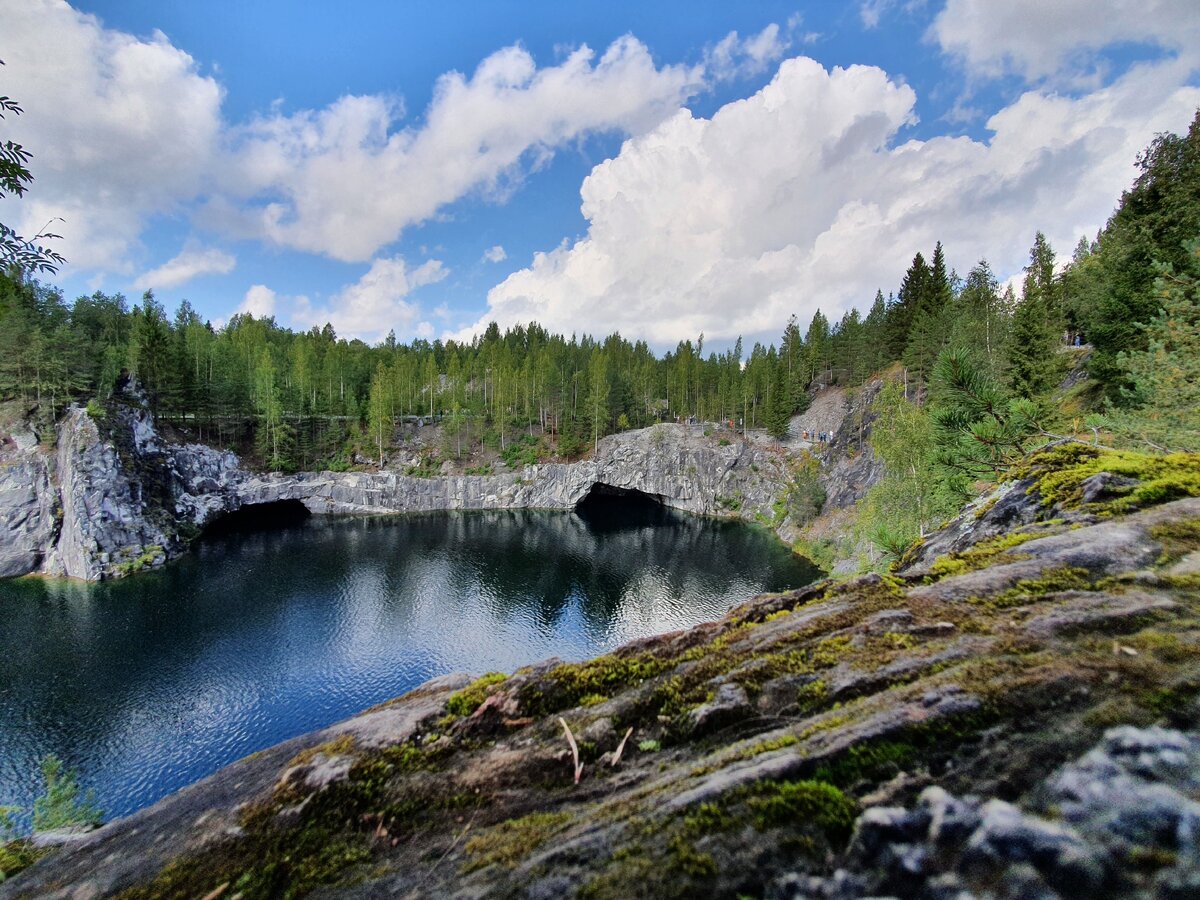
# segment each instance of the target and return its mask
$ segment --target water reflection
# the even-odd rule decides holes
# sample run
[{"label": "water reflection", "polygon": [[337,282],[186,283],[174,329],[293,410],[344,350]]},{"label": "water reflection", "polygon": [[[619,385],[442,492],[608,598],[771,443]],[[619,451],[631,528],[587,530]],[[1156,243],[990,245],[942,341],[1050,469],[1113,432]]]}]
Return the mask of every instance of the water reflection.
[{"label": "water reflection", "polygon": [[808,583],[816,573],[759,529],[651,510],[588,511],[586,515],[518,511],[310,521],[281,530],[244,533],[207,540],[192,555],[165,569],[122,582],[97,585],[30,579],[0,583],[0,805],[29,806],[36,791],[36,760],[52,751],[80,770],[84,784],[95,787],[108,815],[127,814],[253,750],[342,718],[448,671],[510,670],[545,657],[586,658],[639,637],[718,618],[732,604],[754,593]]}]

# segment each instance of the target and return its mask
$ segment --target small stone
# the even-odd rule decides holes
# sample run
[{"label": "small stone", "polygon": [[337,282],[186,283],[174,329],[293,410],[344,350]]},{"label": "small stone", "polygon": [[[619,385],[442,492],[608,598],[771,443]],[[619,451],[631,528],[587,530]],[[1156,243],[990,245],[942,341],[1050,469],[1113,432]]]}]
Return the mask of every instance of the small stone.
[{"label": "small stone", "polygon": [[1069,886],[1074,893],[1095,890],[1104,881],[1105,861],[1103,849],[1091,846],[1073,829],[1025,814],[1015,806],[1000,800],[989,800],[981,809],[981,824],[968,841],[963,860],[968,871],[985,872],[1017,863],[1028,863],[1034,866],[1052,886]]},{"label": "small stone", "polygon": [[715,692],[713,700],[695,708],[688,713],[691,734],[696,736],[718,730],[749,715],[752,710],[747,694],[741,686],[733,683],[719,685]]}]

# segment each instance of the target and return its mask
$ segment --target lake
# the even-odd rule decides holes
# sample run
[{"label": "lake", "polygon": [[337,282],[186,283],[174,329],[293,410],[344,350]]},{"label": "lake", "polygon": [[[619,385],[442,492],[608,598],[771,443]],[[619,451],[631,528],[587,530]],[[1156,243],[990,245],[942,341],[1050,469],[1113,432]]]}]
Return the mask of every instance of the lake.
[{"label": "lake", "polygon": [[789,552],[766,529],[612,502],[583,512],[481,512],[328,519],[316,517],[292,526],[205,538],[193,553],[161,570],[116,582],[93,584],[41,579],[0,580],[0,804],[29,808],[40,789],[39,759],[53,751],[78,772],[81,785],[95,789],[106,818],[127,815],[251,752],[337,721],[449,671],[507,671],[553,656],[575,661],[611,650],[632,639],[711,621],[751,594],[805,585],[821,573]]}]

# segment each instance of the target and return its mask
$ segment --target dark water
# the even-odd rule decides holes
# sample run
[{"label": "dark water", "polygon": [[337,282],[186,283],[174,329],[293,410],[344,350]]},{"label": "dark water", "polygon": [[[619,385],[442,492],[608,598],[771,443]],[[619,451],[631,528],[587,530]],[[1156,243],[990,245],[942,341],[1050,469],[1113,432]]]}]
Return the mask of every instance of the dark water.
[{"label": "dark water", "polygon": [[161,571],[103,585],[28,579],[0,583],[0,804],[29,808],[39,789],[37,762],[51,751],[79,770],[81,784],[94,788],[107,818],[128,814],[250,752],[336,721],[448,671],[506,671],[552,656],[581,660],[639,637],[711,620],[753,593],[806,584],[818,574],[764,531],[733,523],[622,508],[579,513],[456,513],[349,520],[313,520],[286,529],[209,539],[193,554]]}]

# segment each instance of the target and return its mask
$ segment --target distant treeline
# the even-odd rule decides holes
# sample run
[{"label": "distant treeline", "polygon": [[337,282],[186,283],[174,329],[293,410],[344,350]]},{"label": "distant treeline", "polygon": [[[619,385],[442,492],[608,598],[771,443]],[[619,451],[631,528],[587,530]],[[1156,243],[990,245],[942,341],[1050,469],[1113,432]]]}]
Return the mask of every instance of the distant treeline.
[{"label": "distant treeline", "polygon": [[494,324],[470,343],[386,340],[375,346],[338,337],[330,326],[299,333],[245,313],[216,330],[184,300],[171,316],[149,292],[132,305],[123,296],[98,293],[67,303],[59,291],[16,270],[0,275],[0,395],[23,399],[50,418],[72,400],[108,396],[122,372],[136,376],[159,415],[179,417],[216,443],[231,439],[236,421],[251,426],[262,463],[279,468],[345,463],[356,450],[383,456],[400,416],[438,416],[459,450],[479,439],[504,449],[524,435],[548,435],[538,452],[574,456],[608,432],[686,417],[734,422],[784,433],[789,416],[806,406],[812,383],[854,385],[897,361],[906,368],[909,398],[925,398],[939,359],[949,350],[967,354],[972,370],[1007,397],[1043,399],[1061,378],[1063,342],[1093,345],[1087,370],[1113,410],[1145,405],[1152,387],[1139,373],[1134,355],[1151,347],[1147,327],[1168,301],[1161,274],[1187,279],[1197,266],[1187,244],[1200,236],[1200,112],[1186,136],[1160,134],[1138,159],[1140,174],[1096,240],[1081,239],[1065,269],[1057,271],[1055,252],[1039,232],[1034,239],[1022,291],[1002,291],[985,260],[960,277],[949,267],[939,242],[927,259],[918,252],[894,294],[877,293],[864,316],[856,308],[834,322],[818,311],[803,331],[795,316],[785,325],[779,344],[706,354],[703,334],[658,358],[645,343],[620,336],[563,338],[534,323],[501,332]]}]

